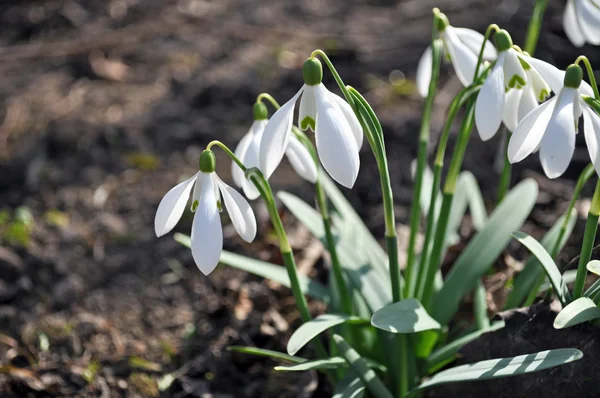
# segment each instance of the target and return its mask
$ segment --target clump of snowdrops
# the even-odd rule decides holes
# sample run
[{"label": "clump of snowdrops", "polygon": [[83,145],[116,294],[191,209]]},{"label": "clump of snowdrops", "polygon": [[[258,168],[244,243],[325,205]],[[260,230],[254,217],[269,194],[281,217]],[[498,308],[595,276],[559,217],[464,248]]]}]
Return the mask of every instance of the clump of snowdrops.
[{"label": "clump of snowdrops", "polygon": [[[282,106],[269,94],[261,93],[253,107],[254,120],[249,130],[233,151],[219,141],[210,142],[199,158],[199,172],[171,189],[160,203],[154,223],[157,237],[173,230],[191,200],[191,210],[195,213],[190,237],[178,234],[175,239],[190,247],[198,268],[207,275],[221,262],[276,281],[292,289],[303,324],[292,334],[285,354],[253,347],[231,347],[245,353],[274,357],[282,362],[277,371],[320,370],[333,382],[336,396],[362,396],[366,389],[372,397],[405,397],[436,385],[478,379],[491,379],[538,371],[577,360],[583,355],[579,350],[567,347],[508,358],[498,358],[456,367],[451,366],[460,348],[484,333],[504,327],[502,321],[490,322],[482,279],[513,238],[528,248],[532,255],[514,280],[505,309],[529,305],[550,287],[563,306],[553,327],[564,328],[600,317],[600,281],[585,290],[587,271],[600,274],[600,262],[590,261],[600,212],[600,180],[596,187],[588,217],[577,270],[565,273],[553,262],[569,237],[576,219],[574,205],[585,183],[600,172],[600,98],[592,67],[585,56],[578,57],[565,71],[533,56],[547,1],[537,0],[523,49],[513,43],[510,33],[493,24],[483,33],[453,26],[441,11],[434,9],[432,41],[419,62],[416,78],[418,92],[425,98],[417,158],[414,163],[414,187],[405,265],[401,267],[384,133],[374,110],[359,92],[344,82],[325,52],[316,49],[304,63],[302,71],[305,84]],[[568,209],[540,242],[519,231],[535,204],[538,191],[536,182],[528,178],[511,187],[511,165],[538,151],[543,170],[550,179],[561,176],[570,164],[578,130],[582,128],[592,163],[580,175]],[[377,162],[385,217],[385,251],[344,197],[334,182],[351,189],[360,173],[359,152],[365,138]],[[236,231],[248,243],[254,239],[258,228],[248,200],[262,199],[269,212],[285,267],[223,251],[221,213],[224,206]],[[488,215],[474,175],[460,169],[475,126],[482,141],[504,133],[503,162],[495,209]],[[328,249],[329,276],[327,286],[299,273],[278,210],[277,199]],[[448,59],[464,86],[451,103],[431,168],[426,157],[430,143],[430,122],[441,62]],[[565,31],[575,45],[600,44],[600,7],[596,0],[569,0],[564,14]],[[268,180],[285,156],[299,175],[315,185],[316,209],[286,191],[274,194]],[[448,247],[457,242],[460,222],[467,211],[477,232],[443,277],[440,271]],[[247,198],[218,178],[214,148],[219,146],[232,160],[232,178]],[[452,321],[465,296],[473,294],[474,324],[459,330]],[[307,305],[306,296],[327,303],[328,312],[313,319]],[[444,164],[450,132],[460,119],[457,137],[447,169]],[[336,80],[341,96],[323,86],[323,63]],[[296,354],[310,344],[316,356],[310,359]],[[422,248],[417,250],[418,233],[424,234]],[[572,292],[566,286],[574,281]]]}]

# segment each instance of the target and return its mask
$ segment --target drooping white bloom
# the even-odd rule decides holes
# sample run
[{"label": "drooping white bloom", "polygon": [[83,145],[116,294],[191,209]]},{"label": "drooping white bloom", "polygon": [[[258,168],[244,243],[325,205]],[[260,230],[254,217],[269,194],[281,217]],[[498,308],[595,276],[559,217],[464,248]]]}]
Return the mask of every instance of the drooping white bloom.
[{"label": "drooping white bloom", "polygon": [[[268,121],[267,119],[254,120],[248,132],[241,140],[235,150],[234,153],[248,169],[254,167],[261,169],[259,161],[259,157],[260,145],[263,134]],[[307,148],[291,133],[285,153],[293,168],[300,176],[311,183],[315,183],[317,179],[317,168],[315,162]],[[232,161],[232,177],[235,184],[239,187],[243,188],[245,194],[248,199],[253,200],[258,198],[260,194],[252,182],[245,178],[244,173],[236,163]]]},{"label": "drooping white bloom", "polygon": [[165,194],[160,203],[156,213],[154,226],[157,237],[163,236],[173,229],[182,216],[193,187],[191,211],[195,211],[191,234],[191,245],[192,255],[196,264],[202,273],[207,275],[213,271],[219,262],[223,246],[223,234],[220,216],[220,204],[223,202],[235,229],[243,240],[250,243],[255,239],[257,227],[254,214],[249,204],[240,193],[223,182],[214,171],[204,172],[202,168],[192,177],[178,184]]},{"label": "drooping white bloom", "polygon": [[573,44],[578,47],[583,46],[586,42],[595,45],[600,45],[600,0],[568,0],[566,6],[563,16],[563,25],[567,36]]},{"label": "drooping white bloom", "polygon": [[510,36],[504,29],[496,33],[496,41],[499,52],[498,57],[489,74],[483,84],[477,98],[475,106],[475,122],[481,139],[485,141],[490,139],[495,135],[503,120],[510,131],[514,130],[518,122],[550,94],[551,86],[545,79],[541,72],[537,70],[536,63],[530,61],[534,59],[520,52],[513,48]]},{"label": "drooping white bloom", "polygon": [[335,180],[342,185],[349,188],[353,186],[358,174],[360,165],[359,150],[362,145],[363,132],[360,124],[349,104],[336,94],[330,92],[321,82],[322,72],[319,78],[308,79],[306,75],[306,67],[307,63],[314,65],[319,60],[309,59],[305,64],[305,85],[286,103],[277,111],[273,115],[266,126],[260,143],[259,158],[260,168],[267,178],[271,175],[279,164],[290,146],[295,146],[292,128],[295,105],[301,94],[299,122],[300,127],[304,129],[310,127],[315,131],[317,153],[324,168],[331,176]]},{"label": "drooping white bloom", "polygon": [[589,107],[582,97],[584,95],[588,96],[592,94],[591,86],[582,81],[582,71],[579,66],[571,65],[566,72],[560,71],[564,77],[564,85],[560,89],[552,87],[558,94],[529,113],[519,124],[511,137],[508,148],[508,158],[512,164],[520,161],[539,148],[542,167],[549,178],[555,178],[561,176],[567,168],[573,156],[575,145],[575,140],[579,118],[583,115],[584,121],[584,131],[589,153],[596,170],[600,171],[600,162],[598,150],[600,141],[600,118],[593,109]]},{"label": "drooping white bloom", "polygon": [[[485,38],[483,34],[468,28],[457,28],[450,25],[445,15],[440,14],[439,38],[443,41],[445,55],[451,62],[459,79],[464,86],[468,86],[473,82],[479,53]],[[423,97],[427,97],[431,79],[432,67],[432,52],[431,47],[428,47],[420,59],[418,65],[416,77],[416,82],[418,93]],[[486,41],[483,55],[483,59],[489,61],[496,59],[497,55],[496,49],[491,42]]]}]

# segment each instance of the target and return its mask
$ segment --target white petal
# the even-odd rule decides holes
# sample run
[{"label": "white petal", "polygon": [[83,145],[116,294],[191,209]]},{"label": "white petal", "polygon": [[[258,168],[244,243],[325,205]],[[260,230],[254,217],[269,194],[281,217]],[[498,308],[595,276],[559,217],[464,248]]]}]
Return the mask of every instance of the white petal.
[{"label": "white petal", "polygon": [[583,110],[584,126],[584,133],[588,150],[592,163],[593,163],[597,173],[600,174],[600,154],[598,150],[600,146],[600,117],[592,110],[586,106]]},{"label": "white petal", "polygon": [[334,99],[334,105],[337,105],[342,112],[349,124],[353,135],[356,141],[358,150],[362,147],[363,139],[363,131],[359,121],[356,116],[352,108],[346,101],[346,100],[336,94],[329,92],[330,96]]},{"label": "white petal", "polygon": [[507,154],[510,162],[513,163],[519,162],[532,153],[539,145],[545,133],[548,123],[553,112],[556,96],[536,108],[526,116],[518,125],[511,136],[508,147]]},{"label": "white petal", "polygon": [[269,178],[275,170],[283,158],[288,142],[291,131],[294,113],[295,103],[304,88],[303,86],[295,96],[283,105],[280,109],[275,112],[269,121],[266,126],[260,143],[259,158],[260,169],[264,174],[266,178]]},{"label": "white petal", "polygon": [[526,56],[521,57],[534,68],[536,69],[539,74],[552,90],[556,94],[560,92],[563,86],[565,74],[565,71],[561,70],[547,62],[532,57]]},{"label": "white petal", "polygon": [[500,126],[504,112],[504,97],[505,93],[503,67],[502,63],[505,52],[499,55],[497,63],[483,84],[476,101],[475,110],[475,121],[481,139],[485,141],[491,139],[496,133]]},{"label": "white petal", "polygon": [[317,168],[315,162],[307,148],[293,135],[290,139],[286,153],[287,157],[295,171],[303,178],[311,183],[315,183],[317,179]]},{"label": "white petal", "polygon": [[[299,112],[298,125],[302,130],[306,130],[310,127],[314,127],[313,123],[315,122],[316,118],[316,106],[314,94],[315,86],[308,85],[304,84],[304,90],[302,96],[300,100]],[[322,83],[318,84],[322,86]]]},{"label": "white petal", "polygon": [[221,192],[225,207],[234,227],[242,239],[249,243],[253,241],[256,235],[257,228],[255,216],[249,203],[244,199],[242,195],[218,178],[216,176],[216,182]]},{"label": "white petal", "polygon": [[213,271],[218,264],[221,255],[223,244],[223,237],[220,216],[217,206],[217,199],[215,196],[215,187],[214,174],[206,176],[203,181],[200,201],[194,217],[191,233],[191,247],[192,255],[196,264],[202,273],[206,275]]},{"label": "white petal", "polygon": [[425,51],[421,57],[418,64],[416,76],[416,82],[417,90],[421,97],[426,98],[428,94],[432,73],[433,62],[432,57],[432,50],[430,45]]},{"label": "white petal", "polygon": [[444,36],[447,38],[446,43],[451,60],[458,78],[464,86],[468,86],[473,82],[478,56],[473,53],[458,37],[454,31],[454,28],[448,26],[444,32]]},{"label": "white petal", "polygon": [[520,101],[521,103],[521,97],[523,93],[523,90],[517,89],[511,89],[506,93],[505,98],[505,102],[503,116],[503,121],[506,127],[510,132],[514,131],[518,124],[519,120],[518,116]]},{"label": "white petal", "polygon": [[527,82],[527,77],[524,69],[522,65],[519,60],[518,54],[515,49],[510,49],[504,52],[506,55],[504,63],[504,80],[506,89],[515,87],[520,88],[524,86]]},{"label": "white petal", "polygon": [[[267,120],[260,120],[255,122],[254,135],[243,161],[247,168],[255,167],[260,169],[259,161],[260,143],[261,142],[265,127],[267,124]],[[242,187],[247,198],[251,200],[257,199],[260,195],[260,193],[251,181],[244,177]]]},{"label": "white petal", "polygon": [[209,174],[201,172],[198,172],[196,182],[194,186],[191,203],[190,210],[194,213],[201,197],[201,193],[203,181],[204,178],[209,175]]},{"label": "white petal", "polygon": [[537,101],[536,95],[533,89],[529,85],[522,89],[523,92],[520,99],[517,117],[518,123],[528,114],[532,111],[539,106],[538,99]]},{"label": "white petal", "polygon": [[185,209],[193,184],[197,180],[198,172],[194,176],[180,183],[167,192],[162,199],[158,207],[155,217],[154,227],[156,236],[159,237],[165,235],[173,229],[180,219]]},{"label": "white petal", "polygon": [[[479,55],[484,38],[485,39],[484,35],[474,30],[466,28],[453,28],[456,34],[463,43],[477,56]],[[488,40],[485,45],[483,56],[483,59],[488,60],[493,60],[497,57],[497,53],[496,49],[492,43]]]},{"label": "white petal", "polygon": [[600,8],[596,7],[590,0],[580,0],[575,2],[576,11],[580,28],[589,43],[596,45],[600,45]]},{"label": "white petal", "polygon": [[[257,121],[254,121],[249,130],[242,138],[235,149],[234,154],[245,164],[244,158],[253,138],[254,132],[254,124]],[[232,168],[231,172],[233,181],[238,187],[242,186],[244,179],[245,181],[244,173],[238,165],[232,160]]]},{"label": "white petal", "polygon": [[360,163],[356,141],[352,133],[351,128],[346,119],[338,107],[333,104],[325,91],[316,91],[317,109],[316,131],[315,131],[317,151],[320,159],[325,169],[335,181],[348,188],[352,188],[355,182],[359,171]]},{"label": "white petal", "polygon": [[576,130],[575,132],[574,109],[575,89],[568,88],[564,88],[559,95],[556,101],[556,105],[547,127],[540,148],[540,158],[542,166],[546,174],[550,178],[555,178],[561,176],[567,168],[572,158],[575,146]]},{"label": "white petal", "polygon": [[574,46],[578,47],[582,47],[585,43],[585,38],[577,20],[577,17],[573,0],[568,0],[565,9],[563,16],[563,24],[565,33]]},{"label": "white petal", "polygon": [[535,68],[531,68],[526,71],[527,81],[527,85],[531,91],[532,90],[534,94],[534,98],[536,98],[537,102],[541,102],[545,100],[550,94],[551,89],[550,87],[537,71]]}]

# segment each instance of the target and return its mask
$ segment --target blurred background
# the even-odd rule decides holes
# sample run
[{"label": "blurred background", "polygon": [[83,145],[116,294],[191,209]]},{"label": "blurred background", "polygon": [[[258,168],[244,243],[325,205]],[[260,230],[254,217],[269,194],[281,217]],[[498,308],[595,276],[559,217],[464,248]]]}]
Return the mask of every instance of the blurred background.
[{"label": "blurred background", "polygon": [[[233,148],[252,123],[252,102],[264,90],[283,103],[302,85],[301,64],[315,47],[326,50],[345,80],[365,94],[383,122],[400,225],[407,222],[411,194],[410,163],[415,156],[422,101],[414,90],[416,64],[431,38],[431,9],[437,6],[448,15],[451,24],[483,31],[491,22],[509,30],[516,44],[523,43],[534,0],[389,0],[369,1],[347,0],[83,0],[5,1],[0,6],[0,396],[79,396],[272,397],[327,396],[331,392],[313,373],[279,374],[272,371],[273,361],[226,352],[225,346],[239,344],[281,350],[299,322],[289,290],[223,266],[206,278],[196,269],[189,251],[167,236],[157,240],[153,228],[154,211],[163,195],[182,178],[196,172],[199,153],[210,140],[218,139]],[[564,179],[549,181],[542,176],[536,155],[514,169],[513,181],[532,176],[541,184],[540,198],[526,229],[536,236],[546,230],[566,207],[576,176],[588,162],[587,150],[580,146]],[[565,37],[561,21],[565,1],[550,0],[536,56],[564,68],[582,53],[597,64],[600,60],[597,48],[575,49]],[[383,226],[375,164],[368,148],[363,147],[361,172],[354,190],[345,192],[376,236],[382,236]],[[494,201],[498,177],[493,165],[499,141],[482,143],[474,133],[464,165],[476,175],[487,200]],[[225,248],[276,263],[280,261],[265,211],[258,200],[254,205],[259,222],[259,235],[254,245],[243,244],[229,225],[225,230]],[[282,209],[302,272],[323,277],[322,247]],[[445,66],[433,119],[433,142],[441,127],[447,107],[461,86]],[[295,176],[286,162],[271,179],[275,188],[290,191],[312,203],[313,188]],[[230,183],[230,161],[218,153],[218,173]],[[175,231],[189,233],[191,218],[188,213]],[[333,80],[326,70],[324,82],[334,89]],[[580,224],[571,241],[582,235]],[[490,291],[492,312],[496,292]],[[324,310],[312,303],[314,313]]]}]

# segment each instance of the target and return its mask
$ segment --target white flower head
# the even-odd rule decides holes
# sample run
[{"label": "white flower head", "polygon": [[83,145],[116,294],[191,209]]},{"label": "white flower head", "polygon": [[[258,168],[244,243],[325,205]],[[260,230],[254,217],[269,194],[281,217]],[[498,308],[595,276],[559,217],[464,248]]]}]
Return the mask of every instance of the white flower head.
[{"label": "white flower head", "polygon": [[195,213],[192,225],[191,238],[191,245],[192,255],[196,264],[202,273],[207,275],[213,271],[219,262],[223,246],[223,232],[220,218],[221,200],[235,229],[243,240],[250,243],[255,239],[257,229],[255,216],[249,204],[240,193],[223,182],[215,172],[215,157],[213,152],[209,150],[204,150],[200,158],[200,170],[192,177],[175,186],[165,194],[160,203],[156,213],[154,226],[157,237],[163,236],[173,229],[182,216],[193,187],[191,210]]},{"label": "white flower head", "polygon": [[563,25],[567,36],[573,44],[578,47],[583,46],[586,42],[595,45],[600,45],[600,1],[596,0],[568,0],[566,6],[563,16]]},{"label": "white flower head", "polygon": [[[437,19],[438,23],[439,38],[443,41],[445,54],[452,64],[459,79],[465,87],[473,83],[478,57],[485,39],[484,35],[471,29],[454,27],[449,24],[447,17],[440,12]],[[431,47],[428,47],[420,59],[417,70],[416,81],[418,93],[423,97],[427,97],[431,79],[432,67],[432,52]],[[483,60],[491,61],[497,58],[497,51],[491,42],[485,40],[485,45],[483,55]]]},{"label": "white flower head", "polygon": [[582,81],[583,71],[578,65],[571,65],[564,74],[564,80],[563,87],[556,91],[558,94],[529,113],[519,124],[511,137],[508,148],[508,157],[511,163],[519,162],[539,148],[541,164],[548,178],[557,178],[565,172],[573,156],[578,123],[579,118],[583,115],[584,121],[584,133],[589,153],[596,170],[600,172],[600,162],[598,149],[600,142],[600,117],[582,98],[591,94],[591,87]]},{"label": "white flower head", "polygon": [[[268,122],[268,112],[266,106],[261,102],[255,102],[253,110],[254,121],[249,130],[240,141],[235,149],[234,153],[247,168],[251,168],[255,167],[261,169],[259,161],[259,154],[262,137]],[[311,183],[315,183],[317,179],[317,168],[315,162],[307,148],[292,134],[289,140],[285,153],[295,171],[303,178]],[[248,199],[253,200],[258,198],[260,194],[252,182],[245,178],[244,173],[236,163],[232,161],[232,177],[235,184],[239,187],[243,188],[244,193]]]},{"label": "white flower head", "polygon": [[260,143],[259,158],[260,168],[267,178],[271,175],[279,164],[290,146],[295,146],[292,129],[295,105],[301,94],[299,117],[299,126],[305,130],[309,127],[315,131],[317,154],[324,168],[337,182],[349,189],[353,186],[358,174],[360,164],[359,150],[362,145],[363,135],[362,128],[350,105],[339,96],[330,92],[321,82],[322,78],[322,67],[320,61],[314,58],[310,58],[304,63],[303,72],[305,83],[301,89],[273,115],[266,126]]},{"label": "white flower head", "polygon": [[504,30],[499,30],[495,36],[499,55],[489,74],[482,85],[475,104],[475,122],[481,139],[485,141],[491,139],[497,132],[503,120],[510,131],[514,130],[518,122],[537,106],[539,102],[545,100],[548,96],[552,87],[545,79],[533,63],[529,62],[532,58],[514,48],[510,35]]}]

